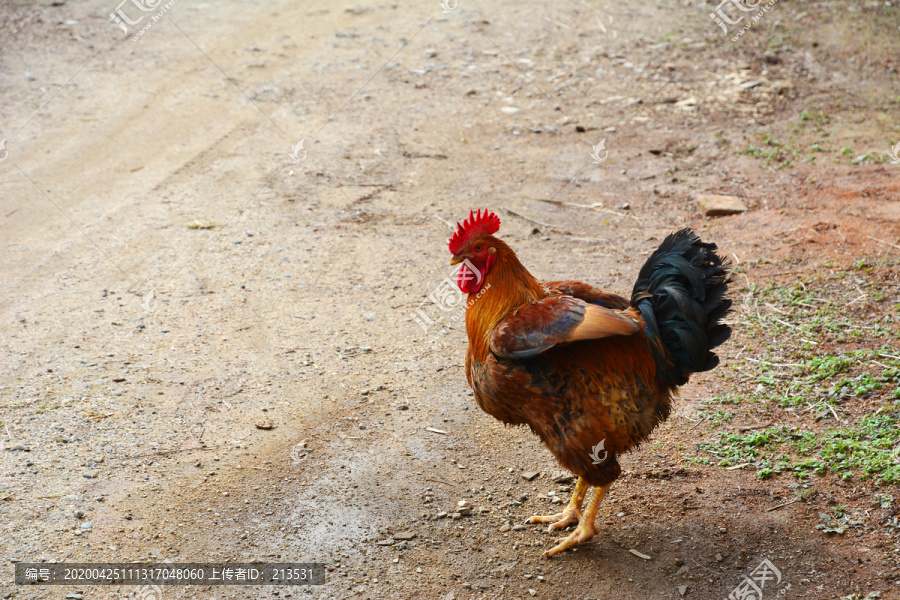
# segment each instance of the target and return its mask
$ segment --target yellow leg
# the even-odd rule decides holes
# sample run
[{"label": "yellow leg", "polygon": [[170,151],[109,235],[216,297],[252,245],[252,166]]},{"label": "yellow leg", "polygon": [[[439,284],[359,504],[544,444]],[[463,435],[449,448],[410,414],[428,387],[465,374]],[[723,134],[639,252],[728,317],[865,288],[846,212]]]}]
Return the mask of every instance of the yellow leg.
[{"label": "yellow leg", "polygon": [[542,516],[538,515],[530,517],[525,523],[550,523],[548,531],[552,531],[570,526],[578,523],[582,516],[582,507],[585,496],[590,486],[579,476],[571,500],[563,512],[553,515]]},{"label": "yellow leg", "polygon": [[569,548],[578,544],[589,540],[599,532],[594,523],[597,515],[599,505],[612,484],[607,484],[606,486],[596,487],[593,496],[589,502],[587,508],[574,531],[567,537],[560,540],[558,544],[549,550],[543,553],[543,557],[551,557]]}]

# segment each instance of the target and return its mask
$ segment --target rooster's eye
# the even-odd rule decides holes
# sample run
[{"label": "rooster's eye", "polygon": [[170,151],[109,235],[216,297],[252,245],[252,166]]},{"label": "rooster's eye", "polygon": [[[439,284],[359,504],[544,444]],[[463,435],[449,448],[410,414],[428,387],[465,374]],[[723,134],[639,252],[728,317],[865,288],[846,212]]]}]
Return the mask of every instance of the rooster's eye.
[{"label": "rooster's eye", "polygon": [[477,252],[481,252],[483,248],[482,244],[479,244],[475,246],[474,251]]}]

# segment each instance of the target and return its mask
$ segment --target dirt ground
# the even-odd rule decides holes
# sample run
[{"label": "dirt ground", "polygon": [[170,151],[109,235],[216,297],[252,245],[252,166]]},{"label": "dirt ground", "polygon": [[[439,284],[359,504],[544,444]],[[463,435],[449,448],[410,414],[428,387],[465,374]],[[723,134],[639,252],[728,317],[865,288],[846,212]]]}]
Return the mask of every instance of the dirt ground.
[{"label": "dirt ground", "polygon": [[[900,295],[900,169],[889,153],[900,140],[899,10],[895,2],[776,2],[734,42],[710,17],[716,3],[489,2],[243,1],[162,3],[125,34],[109,17],[113,1],[11,2],[0,5],[0,138],[0,267],[2,271],[0,373],[0,598],[528,598],[569,599],[726,598],[766,558],[780,571],[764,598],[900,598],[900,541],[897,504],[872,498],[899,494],[896,481],[824,471],[805,479],[704,459],[702,443],[778,423],[794,423],[818,435],[828,427],[900,411],[889,390],[861,393],[815,414],[749,398],[770,381],[752,369],[806,343],[803,357],[867,349],[894,356]],[[453,223],[481,206],[499,213],[502,236],[541,280],[574,278],[626,295],[643,260],[670,230],[689,225],[734,261],[735,335],[721,350],[722,367],[691,379],[668,422],[623,461],[624,472],[600,510],[601,534],[588,544],[549,560],[539,556],[559,536],[523,522],[568,498],[572,483],[529,431],[504,427],[477,409],[462,372],[467,341],[459,310],[428,299],[452,275],[446,243]],[[169,587],[162,589],[14,586],[14,562],[163,561],[324,561],[329,573],[321,588]],[[809,286],[860,333],[799,333],[804,314],[760,296],[761,288]],[[744,214],[707,220],[692,201],[700,193],[736,194],[750,207]],[[860,524],[839,535],[816,527],[835,505],[856,513]],[[453,514],[460,500],[473,504],[471,515]]]}]

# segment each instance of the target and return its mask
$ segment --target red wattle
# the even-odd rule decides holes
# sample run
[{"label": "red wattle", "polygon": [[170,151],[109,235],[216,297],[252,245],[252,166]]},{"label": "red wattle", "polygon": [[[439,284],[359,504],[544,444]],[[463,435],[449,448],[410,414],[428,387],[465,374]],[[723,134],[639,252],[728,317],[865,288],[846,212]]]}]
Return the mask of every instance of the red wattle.
[{"label": "red wattle", "polygon": [[460,266],[457,277],[457,285],[462,292],[469,294],[473,294],[478,293],[482,286],[486,277],[488,271],[496,259],[496,255],[488,255],[485,265],[477,265],[467,260]]}]

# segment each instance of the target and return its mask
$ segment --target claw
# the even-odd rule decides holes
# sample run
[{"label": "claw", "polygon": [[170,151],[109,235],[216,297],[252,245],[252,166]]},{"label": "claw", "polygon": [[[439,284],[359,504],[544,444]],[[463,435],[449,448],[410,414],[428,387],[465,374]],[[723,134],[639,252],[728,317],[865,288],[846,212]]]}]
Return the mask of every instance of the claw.
[{"label": "claw", "polygon": [[600,532],[594,524],[598,510],[599,504],[605,496],[611,484],[604,486],[595,488],[595,492],[582,516],[580,515],[578,525],[570,535],[558,541],[557,545],[543,553],[542,556],[547,558],[552,557],[559,553],[576,545],[588,541]]},{"label": "claw", "polygon": [[588,523],[586,520],[582,520],[574,531],[568,536],[559,540],[556,546],[544,552],[542,556],[547,558],[552,557],[559,553],[576,545],[588,541],[594,537],[599,531],[592,523]]},{"label": "claw", "polygon": [[545,515],[547,516],[536,515],[529,518],[526,522],[527,524],[542,523],[550,523],[548,530],[551,532],[559,529],[563,529],[572,525],[577,525],[583,515],[580,510],[571,506],[563,512],[553,515]]},{"label": "claw", "polygon": [[550,532],[577,524],[582,519],[582,506],[585,495],[589,488],[588,484],[581,478],[579,477],[575,490],[569,503],[563,512],[553,515],[542,516],[540,515],[533,516],[525,522],[529,524],[536,523],[550,523],[548,530]]}]

